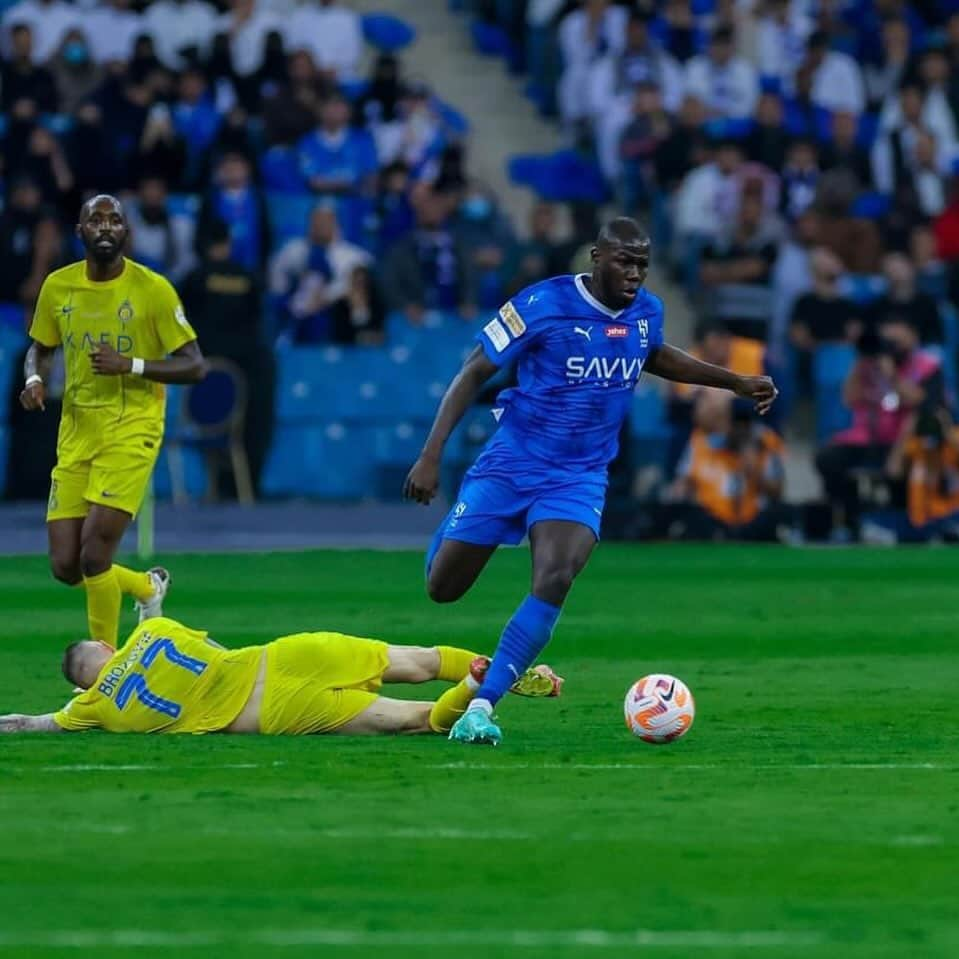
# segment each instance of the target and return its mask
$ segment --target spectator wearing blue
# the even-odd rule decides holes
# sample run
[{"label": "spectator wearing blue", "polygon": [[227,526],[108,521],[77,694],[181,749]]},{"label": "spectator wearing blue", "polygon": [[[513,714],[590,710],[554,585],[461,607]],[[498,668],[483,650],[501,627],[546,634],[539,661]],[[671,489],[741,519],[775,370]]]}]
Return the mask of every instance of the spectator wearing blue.
[{"label": "spectator wearing blue", "polygon": [[442,120],[434,104],[430,89],[422,82],[412,82],[405,87],[399,106],[397,122],[388,127],[382,126],[377,129],[376,140],[381,158],[391,160],[399,159],[408,166],[414,179],[435,180],[437,163],[446,143]]},{"label": "spectator wearing blue", "polygon": [[286,62],[284,79],[263,93],[262,117],[268,145],[292,145],[298,143],[315,125],[320,105],[329,92],[329,84],[318,71],[309,52],[304,49],[291,53]]},{"label": "spectator wearing blue", "polygon": [[410,197],[411,183],[409,169],[402,162],[395,162],[383,168],[380,172],[375,203],[374,224],[374,237],[369,245],[381,252],[387,250],[401,237],[410,231],[414,226],[415,218]]},{"label": "spectator wearing blue", "polygon": [[793,223],[814,201],[820,172],[818,149],[814,141],[801,138],[796,140],[789,146],[781,174],[780,210],[788,222]]},{"label": "spectator wearing blue", "polygon": [[186,178],[188,187],[197,187],[201,181],[208,155],[220,129],[221,119],[203,73],[199,68],[190,67],[180,76],[178,96],[172,110],[174,129],[186,142],[188,163]]},{"label": "spectator wearing blue", "polygon": [[216,165],[213,186],[204,198],[198,219],[197,232],[197,251],[202,252],[209,243],[208,234],[214,224],[221,222],[226,224],[231,240],[231,260],[256,275],[262,275],[270,249],[270,229],[266,202],[261,190],[253,182],[250,162],[245,155],[235,152],[225,152]]},{"label": "spectator wearing blue", "polygon": [[476,277],[476,302],[481,309],[497,309],[506,298],[506,283],[505,266],[515,244],[515,237],[509,220],[500,210],[492,192],[481,184],[474,182],[470,186],[459,205],[456,215],[455,232],[460,245],[468,252],[470,269]]},{"label": "spectator wearing blue", "polygon": [[454,196],[426,188],[417,194],[414,202],[417,220],[416,229],[396,243],[387,257],[384,268],[384,285],[391,309],[402,310],[410,322],[416,325],[421,324],[427,311],[458,311],[465,320],[475,316],[475,277],[470,265],[469,254],[449,226],[449,220],[456,200]]}]

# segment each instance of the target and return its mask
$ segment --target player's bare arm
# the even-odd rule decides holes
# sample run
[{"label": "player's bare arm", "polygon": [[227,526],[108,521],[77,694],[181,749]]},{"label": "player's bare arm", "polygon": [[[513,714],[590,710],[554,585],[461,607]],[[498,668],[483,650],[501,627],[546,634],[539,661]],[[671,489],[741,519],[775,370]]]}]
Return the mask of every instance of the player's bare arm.
[{"label": "player's bare arm", "polygon": [[53,714],[45,714],[36,716],[20,714],[9,714],[0,716],[0,733],[44,732],[51,733],[57,733],[66,731],[53,720]]},{"label": "player's bare arm", "polygon": [[450,435],[467,410],[474,403],[481,387],[497,372],[498,367],[488,359],[481,346],[477,346],[464,362],[462,367],[450,384],[441,402],[423,450],[407,476],[403,491],[404,498],[428,505],[436,494],[439,483],[439,470],[443,449]]},{"label": "player's bare arm", "polygon": [[645,371],[671,381],[730,390],[737,395],[754,401],[758,413],[764,416],[779,394],[770,376],[747,377],[738,375],[724,368],[700,361],[678,348],[665,344],[649,355],[644,367]]},{"label": "player's bare arm", "polygon": [[28,350],[24,363],[24,370],[25,386],[20,395],[21,406],[28,411],[45,410],[45,384],[48,379],[56,347],[50,347],[34,341]]},{"label": "player's bare arm", "polygon": [[[207,365],[197,341],[193,340],[183,345],[167,358],[159,360],[139,360],[144,365],[138,375],[158,383],[187,385],[200,382],[206,375]],[[105,376],[128,375],[134,372],[133,366],[136,358],[123,355],[107,344],[101,343],[89,354],[94,373]]]}]

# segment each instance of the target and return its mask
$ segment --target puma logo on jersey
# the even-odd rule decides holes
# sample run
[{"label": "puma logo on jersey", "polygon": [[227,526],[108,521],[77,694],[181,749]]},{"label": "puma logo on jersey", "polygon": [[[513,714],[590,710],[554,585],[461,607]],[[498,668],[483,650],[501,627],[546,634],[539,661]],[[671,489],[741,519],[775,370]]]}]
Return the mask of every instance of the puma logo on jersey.
[{"label": "puma logo on jersey", "polygon": [[571,380],[582,380],[587,379],[632,381],[638,378],[642,369],[643,359],[639,357],[592,357],[572,356],[567,358],[566,367],[567,378]]},{"label": "puma logo on jersey", "polygon": [[576,326],[578,327],[574,327],[574,332],[584,336],[587,340],[591,342],[591,331],[592,327],[584,328]]}]

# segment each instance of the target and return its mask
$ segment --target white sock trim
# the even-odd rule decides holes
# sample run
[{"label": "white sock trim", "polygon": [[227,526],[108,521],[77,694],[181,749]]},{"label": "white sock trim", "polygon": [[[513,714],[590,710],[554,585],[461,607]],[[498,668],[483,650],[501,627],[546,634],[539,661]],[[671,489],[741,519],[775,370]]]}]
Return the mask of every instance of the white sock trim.
[{"label": "white sock trim", "polygon": [[481,710],[487,715],[491,715],[493,710],[493,706],[488,700],[480,698],[474,698],[469,705],[469,709],[472,710],[476,709]]},{"label": "white sock trim", "polygon": [[475,691],[479,689],[482,684],[471,675],[467,675],[465,678],[465,682],[468,689]]}]

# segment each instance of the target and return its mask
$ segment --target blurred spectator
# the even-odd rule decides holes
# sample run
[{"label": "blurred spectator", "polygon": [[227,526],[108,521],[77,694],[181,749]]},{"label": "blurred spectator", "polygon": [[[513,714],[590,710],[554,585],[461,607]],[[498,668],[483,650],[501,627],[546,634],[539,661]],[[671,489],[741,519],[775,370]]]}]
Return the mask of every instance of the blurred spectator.
[{"label": "blurred spectator", "polygon": [[873,182],[879,191],[889,194],[893,192],[898,182],[907,178],[916,167],[916,150],[919,137],[924,129],[922,117],[923,109],[922,90],[918,83],[909,82],[903,86],[899,92],[896,112],[890,112],[880,134],[875,141],[872,151]]},{"label": "blurred spectator", "polygon": [[267,54],[267,38],[271,32],[280,33],[283,22],[273,13],[259,6],[255,0],[230,0],[230,11],[221,15],[216,23],[216,32],[228,38],[231,68],[237,78],[254,78],[265,65]]},{"label": "blurred spectator", "polygon": [[148,175],[158,177],[175,188],[185,185],[187,177],[187,148],[184,138],[177,133],[174,127],[172,115],[166,104],[161,102],[153,105],[148,114],[138,143],[136,160],[134,166],[144,176]]},{"label": "blurred spectator", "polygon": [[31,130],[27,142],[27,149],[22,161],[21,171],[29,174],[38,186],[45,202],[55,206],[62,216],[69,218],[76,216],[72,194],[75,184],[73,173],[65,152],[57,138],[47,128],[37,125]]},{"label": "blurred spectator", "polygon": [[255,276],[231,258],[232,237],[225,223],[210,222],[205,233],[201,264],[186,277],[180,289],[185,310],[204,345],[207,357],[223,357],[235,363],[246,374],[248,390],[244,440],[255,488],[270,445],[273,426],[275,363],[273,351],[265,345],[261,327],[262,317],[260,290]]},{"label": "blurred spectator", "polygon": [[894,97],[901,83],[906,77],[911,55],[911,46],[909,26],[904,19],[890,18],[882,24],[882,58],[880,62],[867,64],[864,69],[864,81],[869,107],[875,110]]},{"label": "blurred spectator", "polygon": [[783,442],[774,431],[756,421],[749,407],[734,402],[728,394],[714,392],[704,398],[697,411],[697,424],[679,466],[676,479],[670,491],[673,502],[688,504],[670,528],[670,534],[676,538],[700,539],[775,540],[784,536],[788,529],[790,513],[781,503],[784,485]]},{"label": "blurred spectator", "polygon": [[745,144],[746,152],[750,159],[765,166],[774,171],[780,170],[784,163],[790,138],[783,125],[784,121],[783,103],[780,97],[771,93],[765,93],[759,98],[755,116],[755,123]]},{"label": "blurred spectator", "polygon": [[687,95],[695,96],[706,104],[708,113],[713,116],[744,119],[752,116],[759,94],[759,84],[755,69],[747,60],[735,55],[733,30],[729,27],[721,26],[713,34],[706,54],[695,57],[687,63],[685,70],[685,88]]},{"label": "blurred spectator", "polygon": [[775,80],[779,91],[787,88],[805,55],[805,46],[810,27],[807,17],[800,12],[799,5],[786,0],[769,0],[763,5],[763,14],[759,20],[757,28],[757,65],[764,80]]},{"label": "blurred spectator", "polygon": [[821,165],[823,170],[846,170],[854,176],[860,186],[864,188],[870,185],[872,178],[872,171],[869,154],[858,142],[858,119],[855,114],[845,111],[837,111],[832,114],[830,128],[831,138],[823,145],[821,153]]},{"label": "blurred spectator", "polygon": [[[184,185],[191,190],[199,188],[208,170],[208,152],[214,143],[222,122],[222,117],[217,109],[203,73],[199,68],[188,68],[180,75],[177,99],[172,108],[172,118],[174,129],[186,144],[187,162]],[[175,0],[162,0],[171,3]]]},{"label": "blurred spectator", "polygon": [[456,212],[455,233],[457,244],[468,253],[470,270],[475,278],[475,303],[482,309],[497,309],[506,297],[506,266],[516,240],[509,220],[499,208],[494,194],[483,185],[473,182],[463,198]]},{"label": "blurred spectator", "polygon": [[416,180],[428,176],[428,166],[439,156],[444,144],[442,121],[433,104],[429,88],[420,83],[413,83],[404,89],[399,102],[397,116],[395,122],[374,124],[371,130],[375,139],[376,153],[382,163],[403,162]]},{"label": "blurred spectator", "polygon": [[671,121],[663,109],[659,91],[654,85],[639,85],[634,94],[634,101],[626,127],[622,130],[617,151],[607,158],[608,174],[615,181],[618,170],[622,168],[622,191],[624,208],[631,212],[648,208],[656,187],[656,155],[659,148],[667,139],[672,131]]},{"label": "blurred spectator", "polygon": [[307,50],[317,67],[329,80],[341,83],[355,80],[363,48],[362,29],[359,14],[334,0],[304,0],[287,19],[285,37],[287,51]]},{"label": "blurred spectator", "polygon": [[387,256],[383,277],[391,309],[403,310],[411,323],[420,324],[427,310],[458,310],[466,319],[475,315],[475,283],[469,260],[469,253],[455,237],[448,224],[451,208],[450,197],[426,188],[415,199],[416,225],[411,233],[399,240]]},{"label": "blurred spectator", "polygon": [[781,173],[781,196],[780,203],[781,211],[788,221],[793,222],[814,202],[820,171],[818,151],[815,142],[805,139],[798,139],[791,143],[788,149]]},{"label": "blurred spectator", "polygon": [[860,194],[860,188],[854,176],[846,170],[834,170],[821,175],[817,192],[816,207],[819,216],[820,242],[837,256],[847,271],[853,274],[870,275],[878,273],[882,250],[882,239],[876,218],[856,215],[855,201]]},{"label": "blurred spectator", "polygon": [[60,252],[60,235],[55,212],[44,204],[42,194],[33,180],[25,176],[18,176],[10,183],[6,208],[0,218],[0,262],[4,263],[0,275],[0,302],[19,303],[32,307],[43,281],[55,264]]},{"label": "blurred spectator", "polygon": [[909,235],[908,253],[917,273],[917,289],[938,300],[943,300],[948,294],[954,302],[959,298],[959,289],[950,289],[950,271],[938,252],[936,234],[927,226],[923,225],[914,228]]},{"label": "blurred spectator", "polygon": [[373,259],[365,250],[342,239],[335,211],[330,205],[318,205],[311,214],[308,237],[288,240],[270,262],[270,293],[286,303],[286,309],[293,321],[292,338],[297,342],[373,343],[382,336],[383,312],[378,295],[372,288],[369,270]]},{"label": "blurred spectator", "polygon": [[29,27],[32,37],[32,47],[31,54],[34,63],[38,65],[46,64],[56,53],[67,31],[80,25],[80,14],[76,7],[61,0],[22,0],[5,10],[2,21],[5,34],[20,25]]},{"label": "blurred spectator", "polygon": [[776,255],[780,232],[776,223],[765,214],[762,197],[751,190],[741,198],[734,227],[724,233],[715,241],[707,245],[703,252],[700,281],[704,287],[716,287],[733,284],[764,285],[769,282]]},{"label": "blurred spectator", "polygon": [[197,64],[208,54],[217,23],[217,12],[212,5],[201,0],[156,0],[146,7],[142,22],[143,31],[151,36],[157,57],[167,68],[177,71]]},{"label": "blurred spectator", "polygon": [[771,354],[778,364],[784,363],[787,338],[794,305],[798,297],[812,288],[812,251],[816,245],[819,233],[819,218],[813,207],[808,209],[799,217],[777,251],[777,258],[771,277],[773,310],[769,330],[768,341]]},{"label": "blurred spectator", "polygon": [[356,102],[354,108],[354,125],[365,126],[375,133],[376,126],[391,124],[398,120],[399,104],[404,92],[400,77],[400,61],[392,54],[381,53],[375,59],[370,76],[368,85]]},{"label": "blurred spectator", "polygon": [[80,105],[93,97],[105,80],[105,70],[94,60],[84,31],[77,28],[72,28],[66,32],[56,55],[51,59],[49,66],[57,85],[60,108],[63,113],[74,114]]},{"label": "blurred spectator", "polygon": [[378,167],[375,145],[369,132],[349,127],[350,109],[348,102],[341,93],[330,93],[319,109],[319,126],[300,140],[298,150],[301,173],[312,191],[320,195],[333,196],[358,193],[369,190]]},{"label": "blurred spectator", "polygon": [[810,291],[799,296],[794,305],[790,323],[790,333],[793,344],[801,351],[812,351],[821,343],[846,341],[861,333],[861,321],[857,307],[840,295],[838,281],[843,272],[843,264],[832,252],[822,246],[812,251],[810,262],[812,278],[812,287]]},{"label": "blurred spectator", "polygon": [[253,183],[250,161],[244,154],[228,151],[221,156],[216,166],[212,186],[204,198],[197,221],[197,247],[200,252],[211,244],[210,234],[213,229],[219,229],[219,223],[225,223],[231,238],[230,260],[255,275],[263,275],[270,250],[270,227],[266,201],[260,188]]},{"label": "blurred spectator", "polygon": [[380,170],[373,214],[375,237],[372,242],[377,250],[387,250],[402,236],[412,229],[415,219],[410,198],[410,182],[409,171],[403,163],[394,163],[384,167]]},{"label": "blurred spectator", "polygon": [[141,15],[133,11],[131,0],[102,0],[102,2],[83,12],[83,28],[93,59],[97,64],[104,65],[111,63],[126,63],[133,58],[137,36],[144,30]]},{"label": "blurred spectator", "polygon": [[919,349],[919,338],[915,327],[900,320],[886,321],[878,330],[867,330],[859,339],[857,360],[844,386],[844,403],[852,412],[852,426],[834,436],[830,444],[819,452],[815,462],[822,478],[827,498],[833,507],[834,523],[841,535],[855,535],[858,531],[860,505],[856,473],[863,470],[880,471],[884,469],[893,446],[901,436],[910,414],[926,401],[937,403],[942,392],[942,378],[938,362],[934,356]]},{"label": "blurred spectator", "polygon": [[136,197],[125,205],[131,232],[131,254],[134,259],[165,276],[176,286],[196,263],[193,249],[195,225],[192,219],[185,215],[172,215],[169,210],[167,186],[163,179],[155,176],[144,176],[139,182]]},{"label": "blurred spectator", "polygon": [[703,125],[705,121],[705,106],[701,100],[687,95],[683,100],[676,124],[668,137],[657,149],[655,159],[656,181],[661,189],[672,192],[679,186],[690,171],[704,163],[707,146]]},{"label": "blurred spectator", "polygon": [[74,175],[76,193],[80,196],[102,192],[117,192],[126,186],[124,171],[112,146],[112,138],[104,123],[103,111],[95,102],[81,104],[76,113],[75,123],[65,140],[70,165]]},{"label": "blurred spectator", "polygon": [[889,253],[883,259],[883,271],[887,284],[887,292],[870,306],[865,316],[867,327],[878,330],[887,323],[902,323],[912,325],[916,329],[920,344],[943,344],[942,323],[938,308],[933,298],[917,290],[916,283],[916,270],[908,256],[902,253]]},{"label": "blurred spectator", "polygon": [[58,92],[53,76],[46,68],[35,63],[32,53],[32,33],[28,26],[21,24],[13,27],[10,39],[10,58],[0,63],[0,108],[5,113],[16,111],[21,115],[35,116],[40,113],[55,112],[58,107]]},{"label": "blurred spectator", "polygon": [[557,219],[555,205],[540,200],[531,207],[528,239],[515,245],[506,268],[507,281],[506,296],[511,297],[527,286],[549,277],[567,272],[563,256],[566,247],[556,240]]},{"label": "blurred spectator", "polygon": [[580,0],[579,7],[565,16],[560,23],[558,37],[564,68],[557,91],[561,116],[566,124],[575,125],[587,120],[590,110],[589,74],[593,64],[605,55],[619,56],[626,44],[628,12],[622,7],[611,4],[610,0]]},{"label": "blurred spectator", "polygon": [[665,48],[679,63],[684,64],[691,59],[698,49],[699,31],[697,27],[689,0],[666,0],[663,16],[666,37]]},{"label": "blurred spectator", "polygon": [[918,64],[918,75],[923,91],[922,123],[933,134],[941,148],[950,155],[955,151],[957,137],[957,119],[950,104],[949,95],[951,78],[949,62],[943,50],[932,47],[923,52]]},{"label": "blurred spectator", "polygon": [[865,95],[861,73],[855,60],[847,54],[829,49],[830,37],[825,31],[817,30],[808,37],[806,55],[802,67],[809,71],[811,84],[810,97],[814,105],[829,111],[846,111],[858,115],[865,110]]},{"label": "blurred spectator", "polygon": [[288,57],[286,81],[264,97],[262,106],[263,120],[268,144],[295,144],[315,126],[320,106],[329,91],[328,83],[320,76],[308,51],[295,51]]}]

